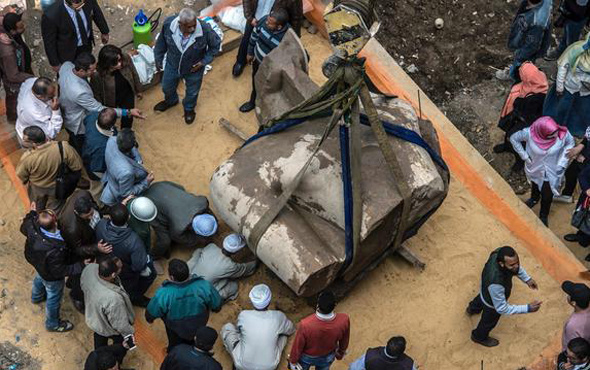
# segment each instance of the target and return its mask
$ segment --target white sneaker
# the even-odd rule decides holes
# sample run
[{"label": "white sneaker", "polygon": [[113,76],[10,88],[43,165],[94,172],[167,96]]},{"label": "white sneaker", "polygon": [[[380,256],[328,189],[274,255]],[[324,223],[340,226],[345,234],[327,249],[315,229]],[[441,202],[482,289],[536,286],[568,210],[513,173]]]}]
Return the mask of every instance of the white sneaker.
[{"label": "white sneaker", "polygon": [[511,80],[510,73],[509,75],[510,69],[511,68],[507,67],[506,68],[502,70],[498,70],[495,72],[495,76],[498,80],[505,81]]},{"label": "white sneaker", "polygon": [[555,196],[554,199],[556,202],[567,203],[573,203],[573,198],[572,196],[560,195],[559,196]]}]

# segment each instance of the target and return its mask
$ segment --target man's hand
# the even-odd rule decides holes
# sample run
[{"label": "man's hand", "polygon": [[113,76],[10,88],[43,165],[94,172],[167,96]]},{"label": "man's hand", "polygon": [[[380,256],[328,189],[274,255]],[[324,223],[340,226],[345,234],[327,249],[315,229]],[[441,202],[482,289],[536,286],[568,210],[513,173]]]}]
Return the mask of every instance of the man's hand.
[{"label": "man's hand", "polygon": [[559,91],[560,90],[556,90],[556,93],[558,97],[562,97],[564,92],[563,90]]},{"label": "man's hand", "polygon": [[582,144],[580,144],[575,147],[568,150],[567,150],[566,154],[568,159],[572,159],[577,157],[580,154],[584,147]]},{"label": "man's hand", "polygon": [[94,259],[92,258],[88,258],[84,260],[84,265],[86,265],[90,264],[94,262]]},{"label": "man's hand", "polygon": [[590,189],[589,189],[585,191],[586,194],[589,198],[590,196]]},{"label": "man's hand", "polygon": [[252,19],[250,24],[254,27],[256,27],[258,23],[257,19],[254,18]]},{"label": "man's hand", "polygon": [[135,108],[129,111],[129,115],[133,117],[135,117],[139,119],[144,119],[146,118],[139,109]]},{"label": "man's hand", "polygon": [[101,40],[103,45],[104,45],[108,44],[109,40],[109,34],[101,34]]},{"label": "man's hand", "polygon": [[51,67],[56,73],[59,72],[60,68],[61,68],[61,64],[56,66],[51,66]]},{"label": "man's hand", "polygon": [[134,199],[135,197],[136,196],[132,194],[130,195],[129,195],[125,198],[123,199],[122,204],[126,206],[130,200]]},{"label": "man's hand", "polygon": [[199,71],[202,67],[203,69],[203,65],[202,62],[200,62],[196,63],[191,69],[192,74],[193,73]]},{"label": "man's hand", "polygon": [[526,282],[526,283],[530,289],[537,290],[538,290],[538,286],[535,280],[531,278],[531,279]]},{"label": "man's hand", "polygon": [[36,202],[32,201],[34,202],[31,202],[30,207],[30,211],[36,211]]},{"label": "man's hand", "polygon": [[254,55],[247,55],[246,62],[247,60],[247,64],[252,64],[254,59]]},{"label": "man's hand", "polygon": [[154,180],[154,176],[153,172],[151,172],[147,175],[146,180],[148,184],[148,185],[152,183]]},{"label": "man's hand", "polygon": [[542,302],[536,300],[531,303],[528,304],[528,312],[536,312],[540,309]]},{"label": "man's hand", "polygon": [[58,110],[60,106],[59,103],[59,101],[56,95],[50,102],[50,108],[54,111]]},{"label": "man's hand", "polygon": [[104,254],[108,254],[112,253],[113,248],[111,244],[105,242],[101,239],[97,244],[98,251]]}]

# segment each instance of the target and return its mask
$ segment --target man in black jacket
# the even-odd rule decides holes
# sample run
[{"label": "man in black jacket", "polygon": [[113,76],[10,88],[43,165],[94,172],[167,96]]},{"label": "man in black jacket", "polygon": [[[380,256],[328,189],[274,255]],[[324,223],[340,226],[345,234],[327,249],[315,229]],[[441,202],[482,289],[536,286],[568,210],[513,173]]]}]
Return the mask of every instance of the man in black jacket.
[{"label": "man in black jacket", "polygon": [[545,60],[550,61],[558,59],[568,46],[580,39],[580,35],[590,16],[590,4],[588,1],[572,0],[562,0],[559,7],[559,15],[554,25],[559,28],[563,28],[563,32],[562,37],[558,46],[550,51],[545,58]]},{"label": "man in black jacket", "polygon": [[160,370],[221,370],[222,368],[218,361],[215,360],[211,352],[218,336],[217,332],[211,327],[205,326],[197,329],[194,346],[186,344],[180,344],[176,346],[169,352],[161,366]]},{"label": "man in black jacket", "polygon": [[61,64],[67,61],[73,61],[77,55],[83,52],[92,52],[92,48],[94,43],[92,21],[96,24],[101,33],[101,39],[104,44],[108,43],[109,37],[109,28],[101,9],[96,0],[58,0],[53,4],[43,13],[41,27],[45,50],[50,64],[55,71],[58,72]]},{"label": "man in black jacket", "polygon": [[[69,252],[69,262],[83,261],[86,259],[93,259],[101,254],[108,254],[112,252],[112,246],[96,238],[95,227],[102,218],[97,206],[89,192],[85,190],[78,189],[67,200],[63,210],[59,216],[58,225]],[[73,275],[68,278],[67,287],[71,289],[70,294],[75,308],[82,313],[84,313],[84,295],[80,287],[80,275]]]},{"label": "man in black jacket", "polygon": [[35,269],[37,273],[33,281],[32,294],[32,303],[37,304],[46,300],[46,330],[54,332],[65,332],[73,329],[73,325],[70,321],[60,319],[60,309],[66,276],[80,274],[86,261],[67,265],[67,254],[66,245],[57,226],[57,218],[53,211],[47,210],[36,212],[36,206],[34,201],[31,205],[31,210],[25,217],[20,229],[21,233],[26,236],[25,253],[25,258]]}]

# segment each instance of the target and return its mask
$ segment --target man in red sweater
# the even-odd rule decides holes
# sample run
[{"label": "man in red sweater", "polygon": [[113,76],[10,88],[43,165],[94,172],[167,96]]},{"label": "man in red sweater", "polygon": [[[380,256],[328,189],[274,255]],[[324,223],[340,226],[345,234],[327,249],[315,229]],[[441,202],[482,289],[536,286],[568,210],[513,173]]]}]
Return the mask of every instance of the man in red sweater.
[{"label": "man in red sweater", "polygon": [[349,344],[350,328],[350,322],[347,314],[333,312],[336,305],[335,296],[330,292],[324,292],[319,295],[316,309],[316,313],[304,318],[299,324],[295,339],[292,347],[289,359],[291,369],[307,370],[314,366],[316,370],[328,370],[335,359],[341,360],[344,356]]}]

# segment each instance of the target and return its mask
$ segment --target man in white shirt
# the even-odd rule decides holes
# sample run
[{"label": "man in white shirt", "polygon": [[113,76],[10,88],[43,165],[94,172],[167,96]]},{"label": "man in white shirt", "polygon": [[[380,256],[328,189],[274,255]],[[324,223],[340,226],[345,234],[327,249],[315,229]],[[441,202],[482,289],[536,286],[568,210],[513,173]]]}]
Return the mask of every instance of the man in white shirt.
[{"label": "man in white shirt", "polygon": [[529,313],[538,311],[542,302],[536,300],[526,305],[512,305],[507,302],[512,290],[512,279],[515,275],[532,289],[538,289],[536,282],[529,276],[520,264],[518,255],[512,247],[504,246],[492,252],[483,270],[480,292],[469,304],[466,311],[469,316],[482,313],[479,325],[472,331],[471,340],[486,347],[493,347],[499,344],[498,340],[488,335],[497,324],[502,315],[509,315]]},{"label": "man in white shirt", "polygon": [[22,147],[23,139],[23,131],[26,127],[33,126],[37,126],[41,128],[49,139],[53,140],[60,131],[62,126],[63,121],[57,97],[57,90],[50,80],[44,77],[33,77],[24,81],[19,92],[17,106],[18,117],[16,123],[16,131],[19,142]]}]

